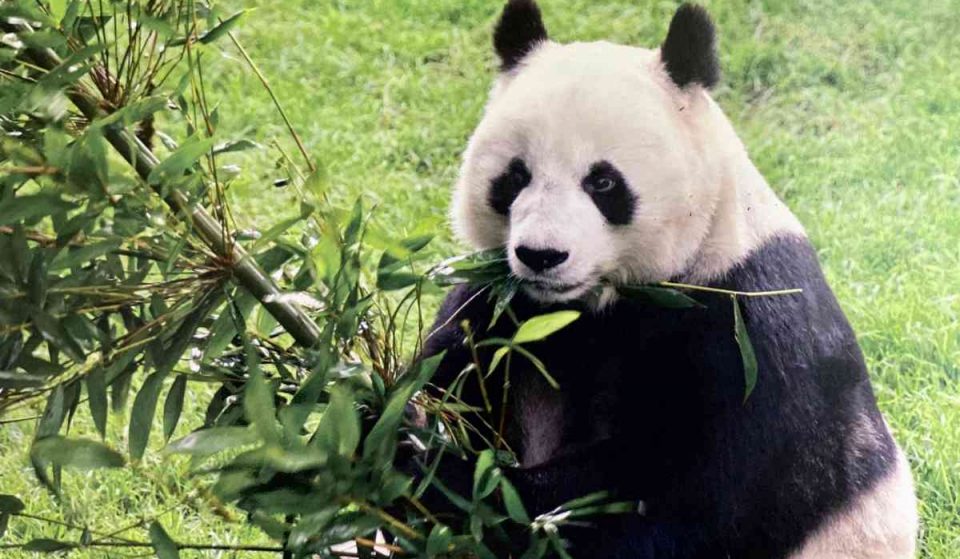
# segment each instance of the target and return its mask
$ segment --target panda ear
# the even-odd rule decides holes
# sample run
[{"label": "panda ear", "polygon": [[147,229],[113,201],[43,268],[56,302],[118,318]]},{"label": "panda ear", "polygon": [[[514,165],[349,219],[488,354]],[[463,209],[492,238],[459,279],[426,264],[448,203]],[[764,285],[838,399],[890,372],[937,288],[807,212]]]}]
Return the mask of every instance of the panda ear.
[{"label": "panda ear", "polygon": [[718,82],[720,72],[716,45],[714,25],[705,9],[700,6],[691,4],[683,4],[677,10],[671,22],[667,36],[661,48],[661,57],[667,72],[675,84],[682,88],[694,83],[710,89]]},{"label": "panda ear", "polygon": [[542,20],[540,9],[534,0],[509,0],[506,5],[494,32],[494,47],[501,60],[501,71],[508,71],[512,69],[538,44],[547,40],[548,36]]}]

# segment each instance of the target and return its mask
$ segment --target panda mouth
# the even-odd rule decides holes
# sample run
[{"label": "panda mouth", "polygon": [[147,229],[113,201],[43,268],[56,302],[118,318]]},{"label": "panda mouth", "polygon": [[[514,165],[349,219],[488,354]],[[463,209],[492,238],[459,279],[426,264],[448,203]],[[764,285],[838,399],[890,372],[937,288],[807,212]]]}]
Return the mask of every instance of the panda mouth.
[{"label": "panda mouth", "polygon": [[541,292],[553,295],[563,295],[574,291],[582,287],[584,283],[568,284],[564,284],[540,281],[529,281],[530,286]]}]

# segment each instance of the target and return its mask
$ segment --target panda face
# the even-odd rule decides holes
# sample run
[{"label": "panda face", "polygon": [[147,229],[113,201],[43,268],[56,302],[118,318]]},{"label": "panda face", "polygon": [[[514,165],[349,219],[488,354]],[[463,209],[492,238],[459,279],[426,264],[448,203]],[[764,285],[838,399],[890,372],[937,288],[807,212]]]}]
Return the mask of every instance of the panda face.
[{"label": "panda face", "polygon": [[601,43],[558,44],[543,41],[518,66],[500,75],[483,117],[468,146],[454,196],[453,221],[458,234],[479,249],[506,247],[512,272],[524,280],[529,296],[546,303],[580,298],[598,285],[665,280],[682,273],[699,249],[717,205],[720,171],[704,149],[714,107],[702,88],[679,89],[665,70],[658,51]]}]

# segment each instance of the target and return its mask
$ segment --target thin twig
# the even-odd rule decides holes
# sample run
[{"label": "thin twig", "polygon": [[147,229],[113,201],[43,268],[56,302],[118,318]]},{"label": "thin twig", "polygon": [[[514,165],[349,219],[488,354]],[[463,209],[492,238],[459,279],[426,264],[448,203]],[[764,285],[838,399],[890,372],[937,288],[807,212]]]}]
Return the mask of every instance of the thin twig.
[{"label": "thin twig", "polygon": [[759,297],[778,296],[802,293],[804,291],[799,288],[767,291],[749,292],[731,290],[679,283],[671,282],[660,282],[658,285],[665,287],[677,288],[698,291],[746,297]]},{"label": "thin twig", "polygon": [[260,81],[263,86],[268,93],[274,105],[288,129],[312,174],[317,171],[316,166],[310,158],[306,149],[300,137],[293,126],[274,91],[269,84],[265,76],[232,32],[228,32],[228,36],[236,47],[243,58]]}]

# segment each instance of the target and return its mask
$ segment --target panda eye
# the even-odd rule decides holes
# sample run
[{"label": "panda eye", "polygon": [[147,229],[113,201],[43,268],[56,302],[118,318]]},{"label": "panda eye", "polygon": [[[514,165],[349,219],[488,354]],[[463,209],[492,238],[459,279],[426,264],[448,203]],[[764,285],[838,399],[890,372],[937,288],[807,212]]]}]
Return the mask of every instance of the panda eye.
[{"label": "panda eye", "polygon": [[588,174],[583,178],[581,186],[592,199],[597,208],[611,225],[626,225],[631,222],[637,200],[629,187],[623,174],[610,162],[601,160],[591,166]]},{"label": "panda eye", "polygon": [[524,171],[520,169],[511,169],[508,175],[507,179],[511,186],[521,188],[526,185],[526,183],[529,179],[528,175]]},{"label": "panda eye", "polygon": [[616,180],[610,177],[601,177],[592,182],[591,187],[592,192],[601,194],[612,191],[616,186]]},{"label": "panda eye", "polygon": [[507,215],[513,202],[520,193],[532,181],[532,174],[522,159],[514,158],[502,174],[492,180],[491,187],[488,197],[488,201],[492,208],[500,214]]}]

